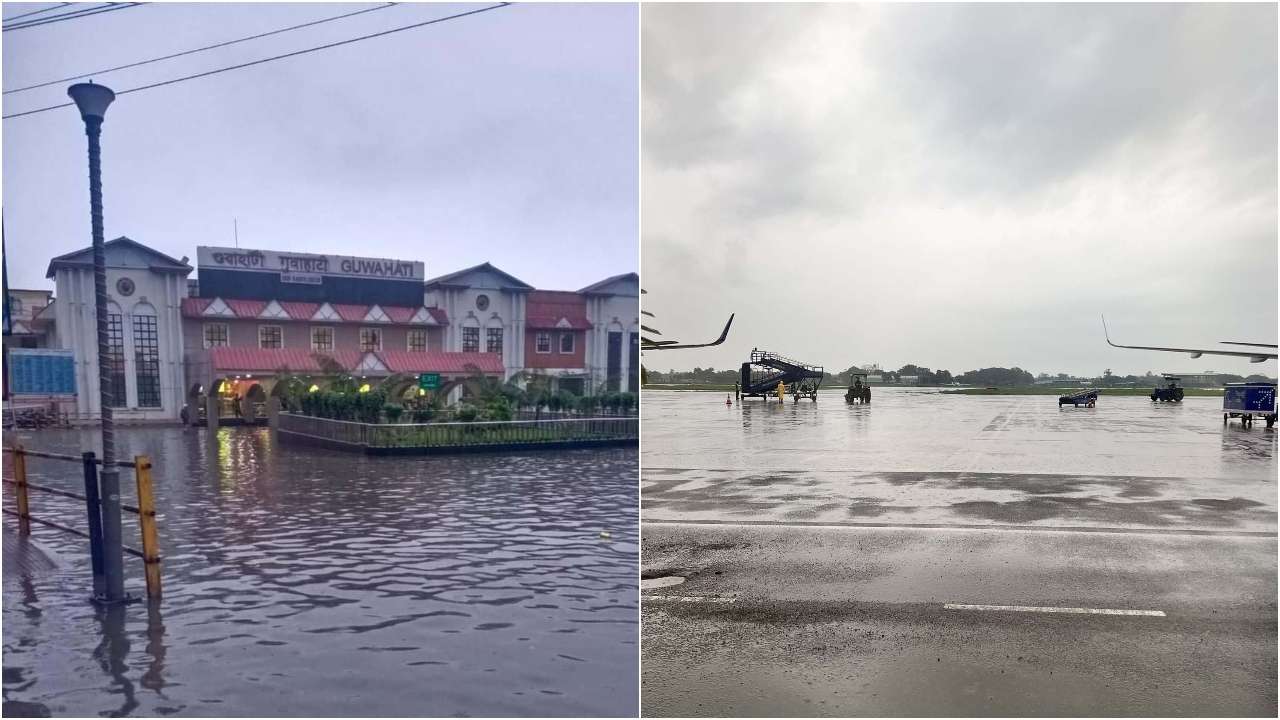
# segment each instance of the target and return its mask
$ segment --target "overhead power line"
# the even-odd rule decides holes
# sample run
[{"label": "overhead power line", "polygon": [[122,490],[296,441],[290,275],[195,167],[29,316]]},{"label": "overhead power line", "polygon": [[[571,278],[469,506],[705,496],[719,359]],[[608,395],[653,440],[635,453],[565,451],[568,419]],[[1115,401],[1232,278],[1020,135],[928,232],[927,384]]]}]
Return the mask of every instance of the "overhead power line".
[{"label": "overhead power line", "polygon": [[[512,2],[503,2],[494,5],[382,31],[279,55],[150,84],[115,92],[116,96],[157,88],[234,70],[240,69],[354,43],[490,11],[509,6]],[[1,116],[0,120],[27,116],[62,108],[73,106],[72,102]]]},{"label": "overhead power line", "polygon": [[90,16],[115,11],[129,9],[147,4],[143,2],[135,2],[133,3],[109,3],[103,6],[78,10],[57,15],[15,23],[3,27],[3,32],[7,32],[41,26]]},{"label": "overhead power line", "polygon": [[98,76],[113,72],[198,53],[231,45],[330,22],[392,7],[398,3],[389,2],[382,5],[316,20],[305,23],[235,39],[168,55],[109,68],[3,91],[5,95],[31,90],[84,78]]},{"label": "overhead power line", "polygon": [[3,22],[10,22],[21,18],[44,13],[64,7],[73,4],[70,2],[63,2],[49,7],[17,15],[7,18],[3,18]]}]

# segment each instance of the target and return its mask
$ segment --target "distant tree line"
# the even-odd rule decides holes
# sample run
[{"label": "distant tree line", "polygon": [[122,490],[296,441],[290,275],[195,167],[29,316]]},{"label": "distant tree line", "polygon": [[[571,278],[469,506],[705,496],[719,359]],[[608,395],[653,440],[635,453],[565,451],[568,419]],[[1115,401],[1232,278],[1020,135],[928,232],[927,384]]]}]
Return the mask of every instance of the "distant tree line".
[{"label": "distant tree line", "polygon": [[[875,363],[862,366],[854,366],[837,373],[826,373],[823,384],[827,386],[842,386],[852,384],[855,374],[860,373],[879,378],[877,384],[911,384],[923,386],[943,386],[955,384],[984,387],[1024,387],[1038,384],[1053,384],[1074,385],[1085,383],[1102,387],[1153,386],[1162,382],[1161,376],[1149,371],[1142,375],[1117,376],[1108,368],[1101,375],[1093,377],[1078,377],[1063,373],[1034,375],[1029,371],[1019,368],[990,367],[967,371],[956,375],[947,370],[936,370],[913,364],[907,364],[895,371],[882,369]],[[643,383],[648,384],[715,384],[730,385],[739,380],[739,369],[724,370],[696,367],[692,370],[684,371],[672,369],[663,373],[642,368]],[[1274,378],[1259,374],[1244,376],[1232,374],[1217,374],[1211,382],[1200,383],[1186,377],[1183,384],[1194,387],[1198,385],[1216,387],[1229,382],[1275,382]]]}]

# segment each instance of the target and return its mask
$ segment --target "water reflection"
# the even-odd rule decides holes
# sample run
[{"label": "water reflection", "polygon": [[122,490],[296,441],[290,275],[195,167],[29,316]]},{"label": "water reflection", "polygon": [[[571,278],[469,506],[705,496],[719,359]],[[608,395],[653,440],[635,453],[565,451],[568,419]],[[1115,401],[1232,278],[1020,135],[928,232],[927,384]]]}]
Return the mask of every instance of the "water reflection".
[{"label": "water reflection", "polygon": [[[166,594],[161,605],[136,604],[123,610],[96,612],[84,601],[92,581],[77,539],[37,530],[37,539],[71,562],[59,573],[34,573],[22,583],[4,583],[5,664],[40,682],[6,700],[47,703],[58,714],[452,715],[633,715],[636,711],[637,575],[636,451],[618,450],[422,458],[380,458],[276,447],[264,428],[225,428],[212,435],[202,429],[131,430],[120,434],[121,455],[148,454],[153,458]],[[42,432],[27,445],[62,451],[81,442],[78,432]],[[83,523],[83,508],[41,498],[41,509],[76,527]],[[64,468],[32,462],[32,481],[71,487]],[[126,559],[132,592],[141,593],[141,565]],[[137,544],[136,525],[126,518],[126,544]],[[132,502],[132,482],[124,481],[126,500]]]}]

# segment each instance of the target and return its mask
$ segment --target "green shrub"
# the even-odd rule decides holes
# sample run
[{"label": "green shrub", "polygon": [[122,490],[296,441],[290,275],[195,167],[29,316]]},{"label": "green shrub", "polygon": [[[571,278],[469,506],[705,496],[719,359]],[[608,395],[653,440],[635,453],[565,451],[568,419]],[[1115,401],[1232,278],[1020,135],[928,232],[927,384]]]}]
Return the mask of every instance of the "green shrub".
[{"label": "green shrub", "polygon": [[388,403],[383,406],[383,411],[387,418],[388,422],[393,423],[398,423],[405,411],[404,407],[398,404],[392,403]]}]

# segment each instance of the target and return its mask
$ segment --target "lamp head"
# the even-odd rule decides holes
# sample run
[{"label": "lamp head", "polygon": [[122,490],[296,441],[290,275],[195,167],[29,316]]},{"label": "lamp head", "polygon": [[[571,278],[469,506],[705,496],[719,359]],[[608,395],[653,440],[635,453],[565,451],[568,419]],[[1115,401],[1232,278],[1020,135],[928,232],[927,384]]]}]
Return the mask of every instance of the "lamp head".
[{"label": "lamp head", "polygon": [[101,121],[104,117],[107,108],[115,98],[114,92],[105,86],[95,84],[90,81],[86,83],[77,83],[68,88],[68,94],[74,101],[84,119],[95,118]]}]

